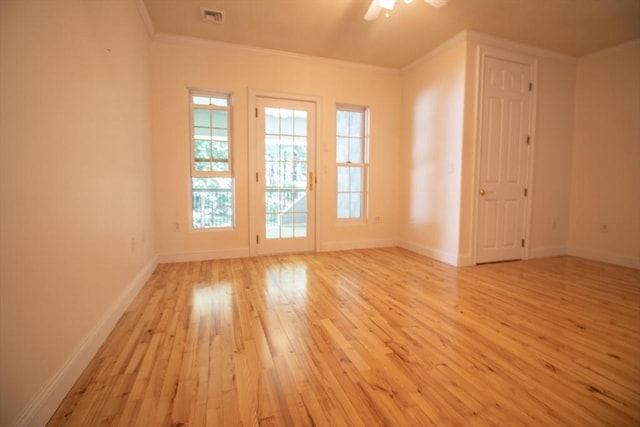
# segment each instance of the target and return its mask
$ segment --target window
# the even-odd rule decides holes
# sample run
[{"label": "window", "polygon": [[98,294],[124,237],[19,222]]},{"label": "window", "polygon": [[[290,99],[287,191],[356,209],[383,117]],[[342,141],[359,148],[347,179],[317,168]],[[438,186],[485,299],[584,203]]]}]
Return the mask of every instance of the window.
[{"label": "window", "polygon": [[231,140],[230,125],[231,121],[230,96],[226,94],[199,92],[190,92],[191,126],[191,155],[192,225],[194,229],[225,228],[230,228],[234,226],[234,181],[231,164]]},{"label": "window", "polygon": [[354,219],[366,220],[366,205],[368,162],[368,109],[362,107],[342,106],[337,107],[336,126],[337,199],[337,216],[339,220]]}]

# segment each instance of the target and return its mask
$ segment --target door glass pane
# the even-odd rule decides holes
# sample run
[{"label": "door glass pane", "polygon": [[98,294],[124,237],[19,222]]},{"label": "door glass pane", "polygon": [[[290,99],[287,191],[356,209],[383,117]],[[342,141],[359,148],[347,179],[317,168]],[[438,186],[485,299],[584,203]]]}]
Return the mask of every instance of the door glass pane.
[{"label": "door glass pane", "polygon": [[283,109],[279,109],[280,115],[280,130],[281,134],[286,135],[294,135],[294,119],[292,110]]},{"label": "door glass pane", "polygon": [[265,235],[267,239],[301,238],[307,236],[307,125],[307,111],[273,108],[265,108],[265,180]]}]

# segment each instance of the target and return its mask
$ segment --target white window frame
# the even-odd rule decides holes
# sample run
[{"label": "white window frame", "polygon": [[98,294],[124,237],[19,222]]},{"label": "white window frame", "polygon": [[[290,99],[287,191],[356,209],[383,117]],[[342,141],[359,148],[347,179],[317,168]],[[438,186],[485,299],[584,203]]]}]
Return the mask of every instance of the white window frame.
[{"label": "white window frame", "polygon": [[[235,180],[233,164],[233,146],[232,113],[233,101],[231,92],[212,91],[196,89],[190,89],[188,94],[189,98],[190,150],[190,158],[189,195],[190,228],[195,231],[205,231],[226,230],[235,228],[236,214],[235,199],[236,201],[235,188]],[[227,111],[227,145],[228,143],[227,167],[227,171],[206,171],[196,170],[194,109],[204,109],[216,111]],[[194,197],[193,178],[227,178],[231,179],[231,225],[227,225],[220,227],[211,226],[209,227],[194,227]],[[226,106],[199,104],[194,103],[194,97],[217,98],[226,100]]]},{"label": "white window frame", "polygon": [[[369,137],[370,111],[369,107],[365,106],[346,104],[337,104],[336,109],[336,213],[335,211],[336,218],[339,223],[366,223],[368,220],[369,172]],[[350,137],[350,135],[338,135],[337,115],[339,111],[357,112],[362,114],[360,137],[361,157],[361,162],[338,162],[338,143],[337,141],[339,137]],[[345,192],[338,192],[338,171],[340,167],[346,167],[350,168],[357,167],[361,168],[362,174],[362,187],[360,192],[361,202],[360,217],[352,217],[342,218],[338,216],[338,203],[339,195]],[[350,190],[349,193],[354,194]]]}]

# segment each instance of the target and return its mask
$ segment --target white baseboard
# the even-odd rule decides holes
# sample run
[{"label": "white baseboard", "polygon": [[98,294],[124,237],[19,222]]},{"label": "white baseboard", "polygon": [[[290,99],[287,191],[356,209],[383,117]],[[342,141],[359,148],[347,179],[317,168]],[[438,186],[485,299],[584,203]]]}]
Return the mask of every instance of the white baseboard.
[{"label": "white baseboard", "polygon": [[326,242],[321,245],[319,251],[324,252],[335,251],[350,250],[365,249],[389,247],[393,247],[397,246],[397,240],[365,240],[363,241],[348,241]]},{"label": "white baseboard", "polygon": [[164,263],[187,262],[208,260],[221,259],[227,259],[248,257],[251,256],[249,248],[236,248],[238,249],[221,250],[207,251],[185,252],[167,253],[158,255],[158,263],[160,264]]},{"label": "white baseboard", "polygon": [[569,250],[565,247],[544,247],[540,248],[529,248],[528,258],[530,259],[551,257],[567,255]]},{"label": "white baseboard", "polygon": [[88,364],[102,345],[132,301],[157,267],[157,261],[155,257],[144,266],[105,314],[89,333],[74,350],[66,361],[24,410],[15,422],[14,426],[44,426],[49,420]]},{"label": "white baseboard", "polygon": [[400,241],[397,246],[434,259],[441,262],[454,266],[460,266],[471,265],[471,257],[467,255],[460,257],[456,254],[451,254],[440,251],[434,250],[430,248],[410,242],[404,241]]},{"label": "white baseboard", "polygon": [[473,258],[471,254],[465,254],[463,255],[459,255],[457,258],[457,266],[459,267],[463,267],[470,266],[474,265],[473,260]]},{"label": "white baseboard", "polygon": [[608,253],[586,248],[570,247],[568,250],[568,254],[574,256],[612,264],[638,269],[640,269],[640,256],[636,257],[632,257]]}]

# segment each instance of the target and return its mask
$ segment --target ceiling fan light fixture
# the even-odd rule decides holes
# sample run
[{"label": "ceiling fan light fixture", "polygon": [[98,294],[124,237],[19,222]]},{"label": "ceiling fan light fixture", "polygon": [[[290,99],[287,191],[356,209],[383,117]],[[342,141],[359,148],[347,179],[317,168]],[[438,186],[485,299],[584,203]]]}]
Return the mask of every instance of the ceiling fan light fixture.
[{"label": "ceiling fan light fixture", "polygon": [[426,0],[424,1],[436,8],[439,8],[447,4],[448,0]]},{"label": "ceiling fan light fixture", "polygon": [[395,1],[397,0],[377,0],[378,6],[383,9],[389,10],[393,10],[395,5]]}]

